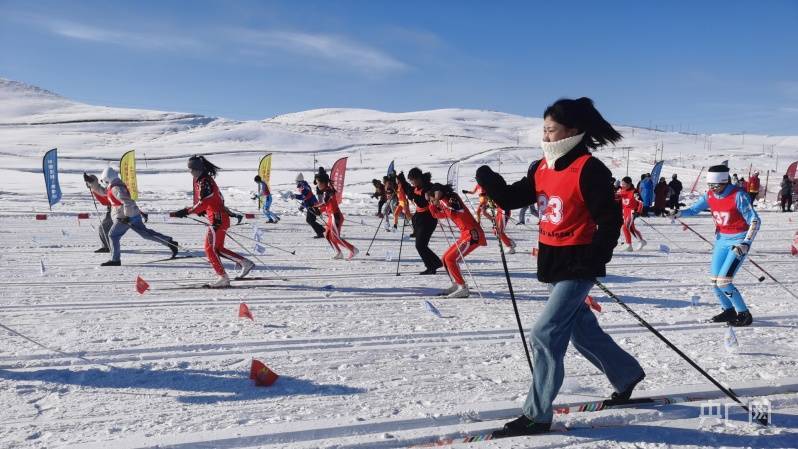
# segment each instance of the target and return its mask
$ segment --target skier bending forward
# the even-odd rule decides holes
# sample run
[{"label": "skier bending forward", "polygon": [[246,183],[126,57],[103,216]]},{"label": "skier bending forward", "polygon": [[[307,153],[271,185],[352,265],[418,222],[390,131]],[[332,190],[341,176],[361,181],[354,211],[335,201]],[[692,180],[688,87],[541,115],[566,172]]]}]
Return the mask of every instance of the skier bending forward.
[{"label": "skier bending forward", "polygon": [[445,219],[453,221],[461,232],[457,240],[443,255],[443,263],[452,281],[451,287],[445,290],[440,294],[453,298],[464,298],[469,296],[469,290],[458,266],[458,260],[462,259],[480,246],[487,246],[484,232],[469,210],[465,206],[459,196],[455,193],[450,185],[433,184],[431,188],[425,194],[430,204],[429,211],[434,218],[441,220]]}]

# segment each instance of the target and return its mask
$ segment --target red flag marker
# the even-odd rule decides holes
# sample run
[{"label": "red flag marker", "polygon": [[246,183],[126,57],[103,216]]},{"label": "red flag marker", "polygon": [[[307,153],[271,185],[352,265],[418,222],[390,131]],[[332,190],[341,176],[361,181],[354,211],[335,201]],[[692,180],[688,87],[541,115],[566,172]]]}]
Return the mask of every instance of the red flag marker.
[{"label": "red flag marker", "polygon": [[262,362],[254,358],[252,361],[250,373],[250,378],[256,381],[255,382],[256,386],[272,386],[280,376],[270,369]]},{"label": "red flag marker", "polygon": [[238,316],[240,318],[249,318],[249,319],[254,321],[254,318],[251,312],[248,307],[245,303],[241,303],[239,307],[239,311]]},{"label": "red flag marker", "polygon": [[590,306],[589,307],[598,312],[602,312],[602,308],[600,304],[593,298],[589,295],[585,298],[585,303]]},{"label": "red flag marker", "polygon": [[86,219],[90,218],[90,217],[89,213],[78,213],[77,217],[79,220],[82,219]]},{"label": "red flag marker", "polygon": [[47,215],[45,214],[36,214],[35,217],[36,220],[45,220],[47,219]]},{"label": "red flag marker", "polygon": [[688,226],[685,224],[682,225],[682,230],[684,231],[688,230]]},{"label": "red flag marker", "polygon": [[537,247],[533,247],[532,250],[532,254],[533,256],[537,256],[539,251]]},{"label": "red flag marker", "polygon": [[148,290],[150,286],[149,285],[144,279],[139,276],[137,276],[136,283],[136,289],[139,294],[143,294]]},{"label": "red flag marker", "polygon": [[253,219],[255,218],[255,214],[253,213],[245,213],[245,218],[249,219]]}]

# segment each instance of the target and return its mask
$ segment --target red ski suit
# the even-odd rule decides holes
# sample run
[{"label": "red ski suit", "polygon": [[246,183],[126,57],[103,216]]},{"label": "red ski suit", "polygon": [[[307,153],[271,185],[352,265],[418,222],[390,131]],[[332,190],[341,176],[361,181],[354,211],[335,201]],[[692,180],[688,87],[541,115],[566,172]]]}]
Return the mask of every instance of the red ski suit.
[{"label": "red ski suit", "polygon": [[616,193],[616,198],[621,203],[623,219],[622,231],[627,244],[631,244],[631,238],[633,234],[637,239],[642,240],[642,235],[637,229],[634,223],[635,218],[634,213],[642,210],[643,204],[635,198],[635,188],[621,188]]},{"label": "red ski suit", "polygon": [[454,282],[459,285],[465,285],[457,260],[463,258],[478,247],[487,245],[486,238],[483,230],[471,213],[464,205],[458,195],[453,194],[448,198],[442,198],[436,206],[430,202],[429,210],[432,216],[437,219],[447,219],[454,223],[460,231],[460,237],[444,254],[442,258],[444,266]]},{"label": "red ski suit", "polygon": [[327,213],[327,223],[325,231],[325,237],[336,252],[340,252],[341,245],[353,253],[355,247],[341,237],[341,229],[344,221],[344,217],[340,210],[337,199],[335,190],[329,185],[326,189],[321,191],[320,203],[316,207],[321,211]]},{"label": "red ski suit", "polygon": [[220,257],[229,259],[239,264],[245,259],[236,253],[224,247],[226,232],[230,225],[229,217],[225,210],[224,200],[213,178],[208,175],[202,175],[194,181],[193,188],[194,205],[187,210],[192,214],[204,214],[209,222],[205,243],[205,249],[208,259],[216,273],[221,276],[225,274],[225,270],[221,262]]}]

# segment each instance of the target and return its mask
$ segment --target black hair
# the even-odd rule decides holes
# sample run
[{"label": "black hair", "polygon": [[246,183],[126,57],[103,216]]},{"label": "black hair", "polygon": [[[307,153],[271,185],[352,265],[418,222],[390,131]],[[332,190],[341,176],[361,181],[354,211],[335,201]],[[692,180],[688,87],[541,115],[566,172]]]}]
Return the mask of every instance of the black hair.
[{"label": "black hair", "polygon": [[571,99],[560,99],[546,108],[543,115],[544,118],[549,117],[556,122],[566,127],[579,130],[585,134],[582,141],[588,148],[594,149],[609,143],[616,143],[622,139],[622,135],[607,122],[595,108],[592,100],[586,97],[582,97],[575,100]]},{"label": "black hair", "polygon": [[376,187],[382,185],[381,181],[377,179],[373,179],[372,182],[372,184]]},{"label": "black hair", "polygon": [[215,178],[217,174],[221,169],[217,166],[209,161],[202,155],[194,155],[189,158],[188,162],[189,168],[193,165],[197,166],[203,173]]},{"label": "black hair", "polygon": [[257,182],[261,182],[262,179],[261,178],[259,175],[257,175],[254,177],[254,181]]},{"label": "black hair", "polygon": [[440,191],[445,195],[449,195],[455,192],[451,184],[445,184],[435,183],[430,186],[430,187],[428,191],[431,192]]},{"label": "black hair", "polygon": [[407,178],[410,179],[422,179],[423,174],[421,170],[417,167],[412,167],[408,172]]},{"label": "black hair", "polygon": [[632,184],[632,180],[631,177],[627,176],[626,175],[623,179],[622,177],[622,181],[627,183],[631,185]]}]

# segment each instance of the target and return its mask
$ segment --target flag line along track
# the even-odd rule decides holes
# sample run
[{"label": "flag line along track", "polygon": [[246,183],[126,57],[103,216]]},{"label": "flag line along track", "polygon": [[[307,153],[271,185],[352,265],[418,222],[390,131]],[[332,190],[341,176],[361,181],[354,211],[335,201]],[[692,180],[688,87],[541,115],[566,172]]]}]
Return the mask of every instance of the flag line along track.
[{"label": "flag line along track", "polygon": [[[391,273],[353,273],[304,274],[288,274],[277,276],[253,276],[240,280],[233,280],[234,283],[267,282],[274,282],[281,281],[285,282],[306,280],[318,281],[383,277]],[[135,278],[110,280],[107,278],[103,280],[88,280],[84,281],[68,280],[59,281],[54,279],[49,281],[6,281],[0,282],[0,286],[9,287],[56,287],[106,285],[110,282],[125,285],[135,285]],[[166,278],[145,278],[154,288],[159,283],[177,284],[182,283],[199,283],[208,281],[207,277],[199,278],[187,278],[170,277]],[[647,282],[657,282],[662,280],[640,278],[640,281],[630,282],[623,282],[624,274],[609,275],[605,283],[624,290],[624,284],[639,284]],[[675,286],[701,288],[703,284],[698,284],[694,281],[686,284],[682,283],[676,284],[670,283],[660,288],[669,288]],[[481,274],[498,276],[503,273],[498,270],[491,270],[474,271]],[[515,273],[532,274],[535,270],[531,268],[514,270]],[[768,285],[767,282],[758,283],[739,282],[735,284],[743,286],[761,284]],[[782,281],[786,284],[798,284],[798,279]],[[537,278],[528,277],[519,279],[525,279],[537,282]],[[412,288],[405,286],[396,286],[395,289]],[[217,292],[224,291],[226,289],[210,289]],[[309,286],[309,290],[322,287]],[[613,278],[618,278],[618,282],[613,282]],[[410,275],[414,273],[404,272],[403,274]],[[359,288],[358,286],[352,286],[348,288]],[[630,273],[634,278],[636,273]],[[277,283],[273,287],[278,287]]]},{"label": "flag line along track", "polygon": [[[400,350],[420,348],[438,348],[469,345],[503,345],[520,339],[515,329],[474,331],[467,334],[457,332],[420,335],[404,334],[377,336],[354,337],[350,340],[333,337],[328,338],[261,341],[255,342],[249,341],[230,343],[191,345],[187,348],[179,347],[136,348],[99,351],[63,351],[59,354],[47,353],[37,355],[0,357],[0,369],[23,369],[102,365],[107,365],[130,362],[144,362],[200,358],[242,357],[242,353],[262,355],[290,356],[300,354],[321,354]],[[636,326],[613,329],[609,334],[615,336],[635,336],[645,334],[646,330]],[[687,330],[709,330],[718,325],[711,323],[697,323],[692,326],[680,326],[662,327],[670,331]],[[761,361],[771,367],[773,360]],[[687,373],[691,369],[685,365],[684,369]]]}]

